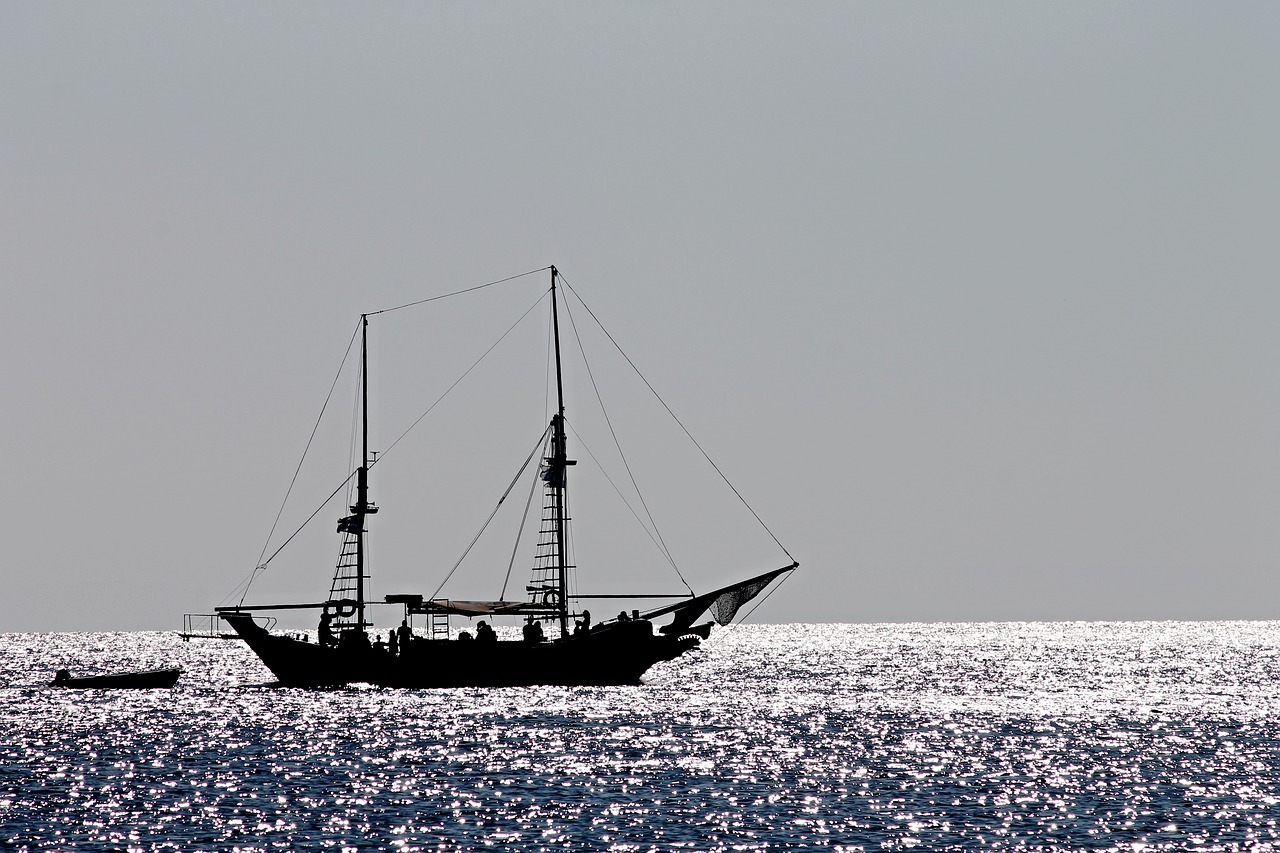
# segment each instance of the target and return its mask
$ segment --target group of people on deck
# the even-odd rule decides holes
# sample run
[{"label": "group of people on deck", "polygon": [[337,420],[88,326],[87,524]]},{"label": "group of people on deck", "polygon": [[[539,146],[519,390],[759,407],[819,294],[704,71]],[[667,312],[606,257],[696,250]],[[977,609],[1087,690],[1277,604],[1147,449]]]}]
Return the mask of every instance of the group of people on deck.
[{"label": "group of people on deck", "polygon": [[545,638],[541,622],[530,616],[523,627],[523,638],[526,643],[535,644],[543,642]]},{"label": "group of people on deck", "polygon": [[[321,615],[317,632],[317,641],[321,646],[332,647],[344,647],[351,643],[359,643],[369,648],[368,636],[362,631],[347,630],[335,635],[332,623],[335,616],[326,608]],[[421,642],[422,638],[416,637],[405,618],[399,628],[387,632],[386,642],[377,634],[372,645],[373,650],[382,653],[389,653],[392,657],[407,653],[416,642]]]},{"label": "group of people on deck", "polygon": [[[372,645],[374,651],[394,657],[406,654],[417,643],[425,642],[424,638],[417,637],[409,626],[406,618],[398,628],[388,632],[385,641],[377,634]],[[345,631],[340,635],[335,634],[332,623],[334,616],[327,608],[322,612],[317,633],[318,644],[330,647],[345,646],[358,637],[363,639],[363,644],[368,648],[368,640],[363,631]],[[486,643],[496,643],[498,639],[495,629],[485,620],[479,620],[474,638],[467,630],[460,633],[458,640]],[[537,644],[547,641],[541,620],[529,615],[523,627],[523,638],[526,643]],[[592,629],[591,613],[583,609],[581,619],[575,620],[573,636],[581,636],[590,633]],[[629,615],[626,611],[621,611],[616,621],[625,622],[639,620],[640,616],[638,610]]]},{"label": "group of people on deck", "polygon": [[393,631],[388,631],[385,644],[380,637],[374,642],[373,647],[375,651],[388,654],[393,657],[408,653],[415,643],[421,641],[413,633],[406,620],[402,621],[401,626]]}]

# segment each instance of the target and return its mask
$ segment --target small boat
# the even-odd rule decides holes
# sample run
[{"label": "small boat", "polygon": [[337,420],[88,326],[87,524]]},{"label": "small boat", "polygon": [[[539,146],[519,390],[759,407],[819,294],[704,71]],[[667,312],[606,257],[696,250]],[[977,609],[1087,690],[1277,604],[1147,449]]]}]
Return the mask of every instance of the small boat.
[{"label": "small boat", "polygon": [[[550,267],[549,329],[555,368],[548,380],[555,404],[549,421],[530,427],[531,438],[541,435],[507,492],[497,501],[500,507],[521,477],[531,480],[529,503],[536,508],[539,487],[543,493],[541,519],[534,513],[530,527],[539,531],[531,578],[521,599],[508,600],[506,582],[496,599],[464,600],[434,594],[391,594],[376,602],[368,594],[367,522],[380,508],[370,499],[369,472],[384,456],[371,454],[368,445],[368,329],[370,316],[397,308],[362,315],[359,322],[360,354],[356,422],[361,423],[358,465],[329,499],[355,484],[348,513],[336,521],[343,539],[328,597],[318,602],[263,605],[239,604],[220,607],[206,618],[225,620],[285,687],[337,686],[359,681],[389,687],[424,688],[640,684],[642,675],[658,662],[673,660],[708,639],[713,623],[729,625],[742,606],[799,565],[769,531],[788,564],[699,594],[684,581],[685,591],[657,594],[589,594],[577,592],[568,525],[567,474],[576,461],[568,457],[568,429],[561,361],[558,291],[563,282],[555,267]],[[275,632],[256,621],[260,612],[299,609],[321,610],[318,641]],[[594,623],[585,605],[588,599],[612,600],[667,599],[675,602],[623,611],[616,617]],[[398,628],[385,644],[370,635],[374,605],[402,606]],[[523,639],[499,639],[487,621],[497,616],[523,622]],[[470,632],[452,633],[449,617],[481,618],[474,638]],[[412,617],[425,618],[425,636],[414,631]],[[270,557],[251,573],[249,582],[270,563]],[[668,624],[656,625],[658,617],[671,617]]]},{"label": "small boat", "polygon": [[77,688],[102,688],[165,689],[172,688],[183,672],[179,667],[153,670],[78,677],[73,677],[67,669],[58,670],[50,686]]}]

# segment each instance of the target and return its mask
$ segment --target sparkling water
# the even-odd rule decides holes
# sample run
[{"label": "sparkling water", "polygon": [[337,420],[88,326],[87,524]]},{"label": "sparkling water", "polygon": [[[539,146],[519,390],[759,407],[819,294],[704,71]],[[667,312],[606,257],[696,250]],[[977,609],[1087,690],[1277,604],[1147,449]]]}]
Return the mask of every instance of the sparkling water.
[{"label": "sparkling water", "polygon": [[[0,634],[0,850],[477,850],[505,845],[517,850],[888,850],[916,847],[933,850],[1261,850],[1280,846],[1280,622],[742,626],[717,633],[700,651],[653,669],[641,687],[413,691],[380,689],[298,690],[269,687],[270,675],[240,642],[182,641],[163,633]],[[174,690],[73,690],[44,687],[58,667],[87,674],[180,665],[186,672]]]}]

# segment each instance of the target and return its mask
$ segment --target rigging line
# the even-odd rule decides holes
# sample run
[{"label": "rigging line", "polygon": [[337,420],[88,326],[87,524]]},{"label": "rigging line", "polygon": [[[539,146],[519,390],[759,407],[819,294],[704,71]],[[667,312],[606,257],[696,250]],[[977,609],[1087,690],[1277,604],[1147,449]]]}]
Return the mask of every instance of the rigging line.
[{"label": "rigging line", "polygon": [[[371,531],[366,531],[364,544],[365,552],[365,593],[366,599],[377,599],[374,592],[375,574],[371,571],[370,567],[376,565],[376,561],[373,554],[374,548],[374,537]],[[371,621],[368,626],[373,627]]]},{"label": "rigging line", "polygon": [[396,311],[401,309],[415,306],[464,294],[482,289],[548,270],[552,267],[549,266],[525,272],[505,278],[457,291],[436,296],[392,307],[370,312],[365,316],[371,316]]},{"label": "rigging line", "polygon": [[[634,508],[601,464],[598,459],[581,436],[566,419],[568,425],[578,443],[596,465],[608,483],[612,486],[641,528],[651,540],[659,552],[671,563],[671,556],[664,549],[655,536],[655,532],[646,525]],[[674,561],[672,567],[675,568]]]},{"label": "rigging line", "polygon": [[359,471],[353,471],[343,481],[291,535],[257,568],[264,569],[328,504],[332,499],[340,493],[356,475]]},{"label": "rigging line", "polygon": [[529,455],[520,467],[517,473],[478,532],[428,600],[434,600],[444,586],[465,559],[476,543],[483,534],[522,475],[533,458],[544,445],[547,433],[550,428],[550,424],[537,442]]},{"label": "rigging line", "polygon": [[[521,539],[528,520],[531,503],[539,484],[539,478],[535,476],[532,481],[530,490],[515,539],[511,556],[498,601],[505,600],[505,593],[519,548]],[[544,431],[541,446],[543,456],[545,456],[551,428],[550,423]]]},{"label": "rigging line", "polygon": [[552,383],[552,378],[554,374],[553,360],[554,354],[554,323],[549,319],[547,327],[547,336],[546,367],[544,389],[544,421],[550,417],[550,403]]},{"label": "rigging line", "polygon": [[[566,569],[574,570],[566,573],[567,598],[574,600],[577,596],[577,566],[576,551],[575,526],[566,524],[566,531],[568,542],[565,547],[566,561]],[[572,518],[572,512],[568,491],[565,490],[564,507],[566,522]]]},{"label": "rigging line", "polygon": [[[239,592],[241,592],[239,601],[242,606],[244,598],[247,594],[248,589],[259,572],[262,571],[263,566],[257,566],[242,580],[219,602],[217,606],[222,606]],[[240,591],[243,586],[243,592]]]},{"label": "rigging line", "polygon": [[459,384],[534,310],[550,291],[549,287],[501,336],[418,417],[384,450],[377,457],[369,466],[370,469],[383,460],[392,449],[397,445]]},{"label": "rigging line", "polygon": [[593,319],[633,370],[716,472],[788,558],[795,559],[737,489],[675,414],[609,332],[582,298],[561,275],[560,279]]},{"label": "rigging line", "polygon": [[334,378],[303,452],[267,538],[260,553],[258,567],[262,567],[262,559],[278,526],[279,521],[293,489],[328,405],[350,354],[351,349],[358,334],[360,328],[358,324],[349,342],[337,372]]},{"label": "rigging line", "polygon": [[[353,470],[359,466],[354,465],[359,441],[359,428],[361,409],[361,395],[363,383],[367,381],[367,377],[361,373],[355,386],[349,437],[348,469]],[[352,491],[355,485],[348,481],[346,504],[352,503]]]},{"label": "rigging line", "polygon": [[651,511],[640,489],[609,417],[593,373],[570,309],[566,300],[565,311],[568,317],[593,389],[616,448],[653,530],[662,551],[684,585],[693,595],[693,590],[684,577],[665,543]]}]

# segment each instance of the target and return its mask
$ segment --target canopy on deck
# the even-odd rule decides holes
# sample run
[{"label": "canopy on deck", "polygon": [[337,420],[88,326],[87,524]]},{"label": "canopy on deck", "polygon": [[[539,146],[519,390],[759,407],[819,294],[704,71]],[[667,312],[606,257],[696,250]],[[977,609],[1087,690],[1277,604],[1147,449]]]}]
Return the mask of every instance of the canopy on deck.
[{"label": "canopy on deck", "polygon": [[547,614],[555,611],[545,605],[524,601],[485,601],[442,599],[425,600],[422,595],[412,594],[386,595],[386,602],[405,604],[412,613],[446,613],[470,617],[496,615]]}]

